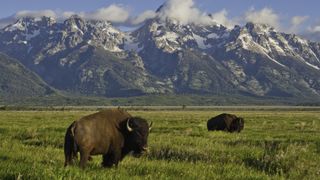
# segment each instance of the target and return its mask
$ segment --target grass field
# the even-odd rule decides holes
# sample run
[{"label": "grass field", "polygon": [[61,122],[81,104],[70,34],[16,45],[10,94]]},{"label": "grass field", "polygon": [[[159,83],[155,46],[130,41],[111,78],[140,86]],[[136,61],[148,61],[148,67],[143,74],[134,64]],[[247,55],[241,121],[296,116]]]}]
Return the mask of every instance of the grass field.
[{"label": "grass field", "polygon": [[63,149],[64,136],[66,128],[71,122],[82,116],[92,113],[94,111],[0,111],[0,179],[130,179],[259,179],[319,179],[320,175],[320,111],[300,111],[296,110],[288,111],[227,111],[245,118],[245,128],[241,133],[207,132],[206,127],[206,121],[211,117],[217,115],[223,111],[204,110],[184,111],[129,111],[134,115],[141,116],[154,123],[153,129],[149,137],[150,153],[140,158],[128,156],[123,160],[117,168],[105,169],[100,166],[101,157],[97,155],[84,171],[77,166],[63,167],[64,160]]}]

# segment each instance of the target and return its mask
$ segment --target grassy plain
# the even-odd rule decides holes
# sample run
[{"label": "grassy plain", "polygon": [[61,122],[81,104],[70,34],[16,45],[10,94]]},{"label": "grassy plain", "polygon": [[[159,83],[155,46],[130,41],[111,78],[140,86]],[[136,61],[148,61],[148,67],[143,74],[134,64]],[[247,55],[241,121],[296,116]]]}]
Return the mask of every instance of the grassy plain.
[{"label": "grassy plain", "polygon": [[100,166],[101,156],[96,156],[93,161],[89,163],[86,169],[82,170],[76,166],[64,168],[63,144],[66,127],[73,121],[95,111],[0,111],[0,179],[257,179],[318,179],[320,175],[320,111],[289,110],[283,111],[272,110],[256,111],[243,110],[239,111],[229,110],[227,112],[236,114],[245,118],[245,129],[241,133],[207,132],[206,127],[206,122],[210,117],[220,114],[223,110],[175,110],[147,111],[131,110],[131,114],[142,117],[154,122],[154,127],[149,137],[150,153],[140,158],[128,156],[123,160],[117,168],[105,169]]}]

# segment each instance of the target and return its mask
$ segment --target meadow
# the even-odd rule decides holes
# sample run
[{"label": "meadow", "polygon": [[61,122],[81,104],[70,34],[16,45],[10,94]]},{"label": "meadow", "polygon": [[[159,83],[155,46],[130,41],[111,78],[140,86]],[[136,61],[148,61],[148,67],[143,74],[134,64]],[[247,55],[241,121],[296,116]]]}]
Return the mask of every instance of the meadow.
[{"label": "meadow", "polygon": [[[144,179],[286,179],[319,179],[320,175],[320,112],[311,110],[227,110],[174,110],[151,110],[147,111],[135,110],[128,111],[133,115],[143,117],[154,124],[149,139],[150,152],[139,159],[128,155],[118,166],[109,169],[101,167],[101,157],[96,155],[84,170],[80,169],[77,165],[63,168],[64,158],[63,149],[64,137],[67,126],[75,120],[94,111],[77,110],[63,111],[0,111],[0,179]],[[241,133],[207,132],[206,123],[208,119],[223,112],[227,112],[242,116],[245,120],[245,128]]]}]

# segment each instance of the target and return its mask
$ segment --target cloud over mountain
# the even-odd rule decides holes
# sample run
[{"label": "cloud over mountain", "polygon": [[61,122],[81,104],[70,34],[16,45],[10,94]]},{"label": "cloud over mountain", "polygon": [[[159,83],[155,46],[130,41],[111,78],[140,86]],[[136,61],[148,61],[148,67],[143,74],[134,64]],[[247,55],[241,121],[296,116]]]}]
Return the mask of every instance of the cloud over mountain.
[{"label": "cloud over mountain", "polygon": [[221,24],[229,28],[231,28],[238,23],[237,20],[231,19],[228,18],[228,11],[225,9],[221,10],[221,11],[211,14],[211,16],[213,20],[214,21],[219,24]]},{"label": "cloud over mountain", "polygon": [[272,9],[268,8],[264,8],[260,10],[257,10],[253,8],[252,8],[246,12],[244,16],[244,20],[247,22],[250,22],[262,24],[267,24],[274,27],[278,29],[281,28],[279,15],[275,13]]},{"label": "cloud over mountain", "polygon": [[104,20],[119,24],[127,22],[129,18],[130,14],[128,9],[121,6],[120,5],[112,4],[112,5],[98,9],[94,11],[90,12],[75,12],[69,11],[51,10],[47,9],[49,10],[32,11],[26,10],[20,11],[11,16],[1,19],[0,20],[0,27],[3,27],[23,17],[28,17],[39,18],[44,16],[49,17],[51,17],[59,20],[63,20],[75,14],[77,14],[82,17],[89,20]]},{"label": "cloud over mountain", "polygon": [[14,16],[14,17],[18,19],[24,17],[35,17],[35,18],[44,16],[49,17],[56,18],[57,16],[56,12],[52,10],[48,10],[50,9],[46,10],[34,11],[30,11],[26,10],[17,12]]},{"label": "cloud over mountain", "polygon": [[127,21],[129,17],[129,11],[123,7],[114,4],[107,7],[101,8],[95,11],[91,12],[84,12],[80,13],[80,15],[87,19],[98,20],[104,20],[109,21],[115,23],[123,23]]},{"label": "cloud over mountain", "polygon": [[298,32],[300,27],[302,27],[300,26],[304,24],[302,23],[305,23],[309,18],[309,16],[296,16],[292,17],[290,22],[291,24],[291,26],[289,30],[291,32]]},{"label": "cloud over mountain", "polygon": [[155,11],[150,10],[146,10],[148,11],[145,11],[139,15],[135,17],[133,17],[130,21],[131,24],[133,25],[137,25],[142,23],[149,19],[153,18],[157,15]]},{"label": "cloud over mountain", "polygon": [[214,12],[206,12],[198,8],[195,0],[167,0],[157,11],[153,10],[146,10],[138,14],[133,14],[129,7],[117,4],[112,4],[90,12],[79,12],[55,10],[45,9],[47,10],[34,11],[24,10],[18,12],[11,16],[0,19],[0,28],[1,28],[13,22],[22,17],[37,17],[48,16],[60,20],[64,20],[75,14],[76,14],[87,20],[106,20],[116,25],[134,27],[141,25],[147,20],[152,18],[157,17],[163,20],[170,19],[174,20],[182,24],[201,24],[206,25],[219,23],[229,28],[231,28],[237,25],[243,25],[248,22],[263,24],[267,24],[281,31],[287,31],[291,33],[297,33],[304,34],[308,33],[314,34],[320,30],[320,28],[317,24],[311,27],[303,29],[303,25],[310,17],[306,15],[303,15],[288,17],[283,16],[271,8],[267,7],[260,9],[250,8],[246,11],[235,16],[230,16],[231,13],[226,9]]},{"label": "cloud over mountain", "polygon": [[187,24],[191,23],[198,24],[207,24],[212,23],[212,19],[208,16],[208,14],[203,12],[196,7],[194,1],[192,0],[168,0],[164,5],[162,9],[158,12],[158,16],[161,18],[165,19],[167,18],[176,20],[183,24]]}]

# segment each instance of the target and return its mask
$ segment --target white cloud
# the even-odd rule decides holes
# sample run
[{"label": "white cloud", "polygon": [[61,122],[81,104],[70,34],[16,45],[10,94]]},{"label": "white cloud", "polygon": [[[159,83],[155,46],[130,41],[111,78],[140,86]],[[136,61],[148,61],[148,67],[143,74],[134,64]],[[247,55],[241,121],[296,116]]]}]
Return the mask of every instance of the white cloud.
[{"label": "white cloud", "polygon": [[[320,19],[316,19],[312,24],[307,25],[308,26],[304,29],[301,29],[299,33],[302,36],[312,41],[319,42],[320,42]],[[301,27],[305,27],[305,25],[303,26]]]},{"label": "white cloud", "polygon": [[136,17],[132,19],[130,23],[134,25],[137,25],[142,23],[149,19],[154,18],[156,16],[156,12],[155,12],[151,10],[147,10]]},{"label": "white cloud", "polygon": [[45,10],[37,11],[33,11],[23,10],[25,11],[20,11],[15,14],[14,17],[17,19],[24,17],[32,17],[36,18],[45,16],[48,17],[56,18],[57,16],[56,12],[52,10]]},{"label": "white cloud", "polygon": [[58,12],[56,13],[60,15],[59,19],[63,19],[62,20],[69,18],[73,15],[78,14],[78,13],[71,11],[65,11],[61,12]]},{"label": "white cloud", "polygon": [[219,12],[217,12],[211,15],[211,17],[216,23],[221,24],[229,28],[230,28],[234,27],[237,23],[236,20],[233,20],[228,18],[228,14],[227,10],[224,9]]},{"label": "white cloud", "polygon": [[312,24],[308,26],[306,31],[308,31],[305,33],[320,33],[320,19],[316,20],[314,20],[316,21]]},{"label": "white cloud", "polygon": [[[206,25],[218,23],[230,28],[234,27],[234,25],[242,25],[247,22],[268,24],[279,30],[293,32],[297,32],[302,30],[301,25],[307,21],[309,17],[307,16],[295,16],[291,18],[286,18],[284,19],[272,9],[267,7],[257,10],[252,8],[245,12],[241,16],[229,18],[227,9],[223,9],[220,11],[211,13],[211,14],[201,11],[196,5],[194,0],[167,0],[158,12],[150,10],[145,11],[135,17],[131,16],[128,8],[120,5],[115,4],[95,10],[91,12],[76,12],[56,10],[26,11],[26,10],[17,12],[16,14],[6,18],[0,19],[0,28],[13,22],[22,17],[28,16],[38,18],[38,17],[47,16],[52,17],[58,20],[64,20],[72,15],[77,14],[85,19],[92,20],[105,20],[118,25],[129,26],[136,26],[142,24],[147,20],[156,17],[158,17],[164,20],[168,18],[178,21],[182,24],[202,24]],[[320,32],[320,22],[308,28],[308,32]],[[279,20],[287,20],[287,22],[282,22]]]},{"label": "white cloud", "polygon": [[195,8],[194,1],[192,0],[168,0],[164,5],[164,7],[158,12],[158,16],[164,20],[167,18],[179,21],[182,24],[188,24],[192,23],[197,24],[207,24],[212,23],[212,19],[205,13],[200,11],[196,6]]},{"label": "white cloud", "polygon": [[307,29],[311,32],[320,32],[320,25],[315,25],[317,26],[310,27]]},{"label": "white cloud", "polygon": [[109,21],[115,23],[123,23],[127,21],[129,17],[129,11],[126,9],[120,6],[114,4],[107,7],[101,8],[93,12],[85,13],[87,12],[78,13],[86,19],[97,20],[104,20]]},{"label": "white cloud", "polygon": [[20,11],[11,16],[4,18],[0,19],[0,28],[2,28],[9,24],[13,23],[17,20],[23,17],[28,17],[39,18],[44,16],[49,17],[51,17],[60,20],[64,20],[70,17],[71,16],[76,14],[86,19],[95,20],[104,20],[119,24],[124,23],[129,20],[129,12],[130,11],[125,8],[114,4],[107,7],[102,8],[95,10],[97,11],[89,12],[78,12],[54,10],[48,10],[32,11],[26,10]]},{"label": "white cloud", "polygon": [[253,8],[250,9],[250,10],[246,12],[244,16],[244,20],[247,22],[251,22],[261,24],[267,24],[277,29],[281,29],[280,20],[279,15],[275,13],[272,9],[268,8],[264,8],[260,10],[256,10]]},{"label": "white cloud", "polygon": [[305,22],[305,21],[309,19],[309,16],[294,16],[293,18],[292,16],[291,23],[293,26],[298,26]]},{"label": "white cloud", "polygon": [[309,19],[309,16],[295,16],[293,17],[292,17],[290,22],[291,24],[291,26],[288,31],[291,32],[295,33],[299,31],[300,26],[304,23]]}]

